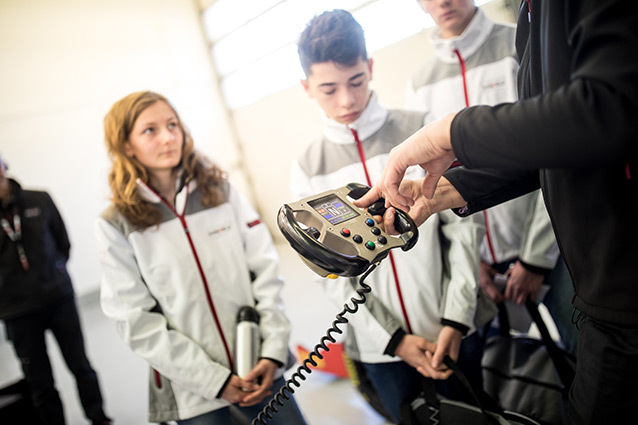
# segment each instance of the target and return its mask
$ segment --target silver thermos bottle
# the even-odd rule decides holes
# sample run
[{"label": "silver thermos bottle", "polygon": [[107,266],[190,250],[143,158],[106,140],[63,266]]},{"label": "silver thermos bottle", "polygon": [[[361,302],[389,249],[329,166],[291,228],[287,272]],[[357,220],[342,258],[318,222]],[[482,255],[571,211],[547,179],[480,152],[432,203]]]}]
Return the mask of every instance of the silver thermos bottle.
[{"label": "silver thermos bottle", "polygon": [[259,316],[256,310],[250,306],[244,306],[240,308],[237,317],[237,326],[235,350],[235,372],[240,378],[244,378],[252,369],[256,364],[259,357],[260,349]]}]

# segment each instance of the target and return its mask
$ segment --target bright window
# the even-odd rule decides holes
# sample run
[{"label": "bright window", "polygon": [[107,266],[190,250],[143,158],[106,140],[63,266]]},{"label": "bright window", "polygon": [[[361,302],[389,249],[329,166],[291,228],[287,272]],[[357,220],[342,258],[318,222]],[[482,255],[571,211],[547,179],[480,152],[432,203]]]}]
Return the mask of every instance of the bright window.
[{"label": "bright window", "polygon": [[[212,55],[221,79],[222,91],[228,106],[233,109],[250,104],[266,96],[296,84],[304,76],[298,59],[296,41],[310,19],[321,12],[338,8],[349,10],[364,29],[369,54],[433,25],[431,18],[421,10],[417,0],[218,0],[203,12],[204,27],[212,49]],[[476,5],[488,2],[477,0]]]}]

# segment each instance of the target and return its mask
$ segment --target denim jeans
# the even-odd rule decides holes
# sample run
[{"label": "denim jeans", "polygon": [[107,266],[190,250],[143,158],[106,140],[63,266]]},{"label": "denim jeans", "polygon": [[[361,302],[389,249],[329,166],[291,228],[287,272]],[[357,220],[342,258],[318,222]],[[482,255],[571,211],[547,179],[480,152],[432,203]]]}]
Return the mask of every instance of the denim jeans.
[{"label": "denim jeans", "polygon": [[[290,396],[290,400],[285,400],[283,407],[276,405],[278,412],[273,414],[273,419],[267,419],[267,425],[307,425],[299,409],[294,397]],[[212,411],[202,415],[193,418],[177,421],[177,425],[227,425],[232,424],[230,408],[226,407]],[[237,406],[237,408],[244,416],[246,420],[251,421],[259,415],[264,407],[271,401],[272,396],[255,405],[248,407],[241,407]],[[285,383],[284,378],[278,378],[273,385],[273,397]]]}]

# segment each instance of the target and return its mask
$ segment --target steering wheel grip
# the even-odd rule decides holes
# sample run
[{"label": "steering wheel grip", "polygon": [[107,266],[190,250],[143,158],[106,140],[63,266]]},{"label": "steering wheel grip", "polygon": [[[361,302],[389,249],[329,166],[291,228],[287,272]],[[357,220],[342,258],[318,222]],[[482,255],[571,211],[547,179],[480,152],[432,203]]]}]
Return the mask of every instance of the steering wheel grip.
[{"label": "steering wheel grip", "polygon": [[365,259],[358,256],[348,256],[338,253],[322,244],[316,239],[301,228],[295,219],[293,210],[290,206],[285,205],[280,208],[277,219],[279,228],[284,236],[295,250],[303,257],[307,259],[312,263],[331,273],[341,276],[357,276],[366,271],[370,263]]}]

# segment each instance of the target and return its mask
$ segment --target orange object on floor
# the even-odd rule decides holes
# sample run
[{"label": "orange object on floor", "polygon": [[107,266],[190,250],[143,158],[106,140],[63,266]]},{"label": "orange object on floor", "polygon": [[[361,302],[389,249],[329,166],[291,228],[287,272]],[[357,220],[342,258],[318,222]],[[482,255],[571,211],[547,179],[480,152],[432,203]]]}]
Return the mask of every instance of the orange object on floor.
[{"label": "orange object on floor", "polygon": [[[344,348],[342,343],[330,343],[326,345],[330,351],[324,351],[323,349],[319,349],[320,353],[323,357],[323,359],[319,359],[313,355],[313,358],[318,365],[314,367],[310,365],[311,369],[333,374],[339,377],[348,379],[349,375],[346,368]],[[297,348],[299,363],[303,362],[309,355],[309,350],[298,344]]]}]

